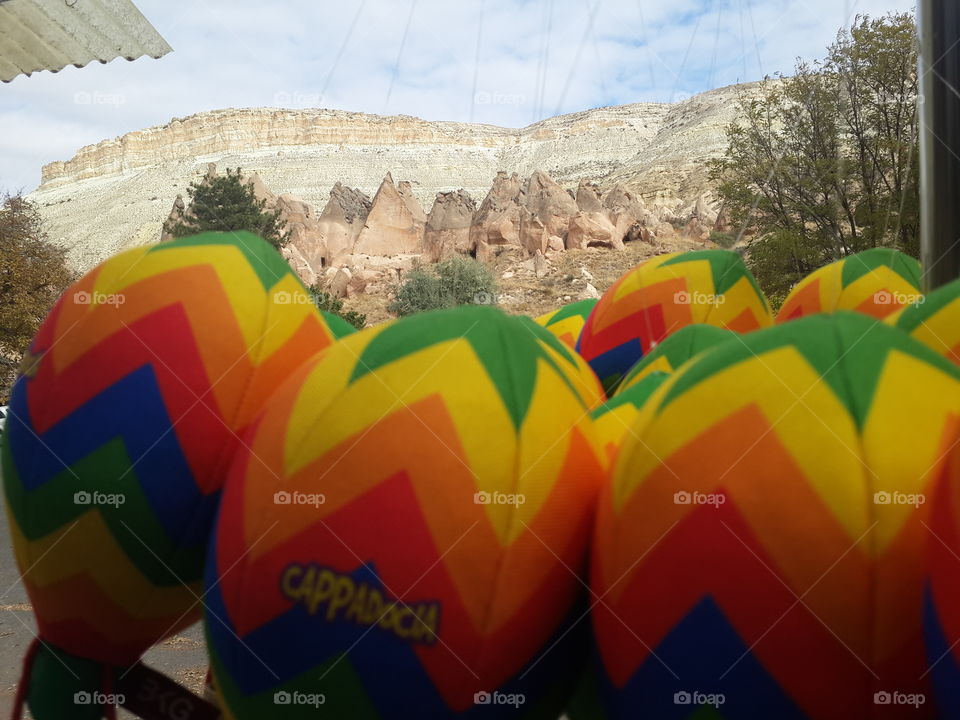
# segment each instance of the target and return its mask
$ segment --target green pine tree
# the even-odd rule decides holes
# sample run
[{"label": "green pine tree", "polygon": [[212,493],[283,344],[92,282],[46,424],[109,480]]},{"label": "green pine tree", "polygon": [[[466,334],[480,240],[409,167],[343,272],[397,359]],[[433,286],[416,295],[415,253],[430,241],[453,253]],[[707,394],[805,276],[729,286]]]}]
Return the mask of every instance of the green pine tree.
[{"label": "green pine tree", "polygon": [[226,175],[205,178],[201,181],[191,183],[187,191],[190,198],[190,203],[183,217],[175,223],[165,223],[164,230],[175,238],[184,237],[207,231],[234,231],[245,230],[257,234],[276,248],[284,247],[289,238],[289,232],[285,230],[286,221],[280,220],[280,210],[270,211],[265,210],[266,200],[257,200],[252,181],[243,182],[241,171],[239,167],[234,170],[227,168]]}]

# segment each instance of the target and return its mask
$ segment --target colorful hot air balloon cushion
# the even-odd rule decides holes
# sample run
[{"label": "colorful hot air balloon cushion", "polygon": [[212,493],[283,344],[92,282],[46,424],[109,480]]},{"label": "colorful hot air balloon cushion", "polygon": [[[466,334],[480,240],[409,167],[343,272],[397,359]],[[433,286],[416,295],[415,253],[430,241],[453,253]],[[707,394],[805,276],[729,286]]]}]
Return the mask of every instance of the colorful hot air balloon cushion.
[{"label": "colorful hot air balloon cushion", "polygon": [[698,354],[723,342],[737,338],[738,334],[726,329],[704,324],[696,324],[682,328],[657,345],[635,365],[624,377],[617,390],[617,394],[642,381],[649,375],[656,372],[671,373]]},{"label": "colorful hot air balloon cushion", "polygon": [[[608,718],[869,718],[903,717],[904,705],[884,702],[890,697],[913,699],[909,717],[933,718],[932,704],[917,700],[930,692],[922,634],[923,583],[922,560],[927,539],[928,493],[948,467],[948,449],[957,442],[960,425],[960,370],[903,333],[863,315],[847,312],[802,319],[719,345],[672,374],[652,400],[656,405],[625,439],[611,482],[600,496],[590,586],[604,601],[593,606],[593,623],[599,658],[599,692]],[[954,468],[950,480],[955,488],[960,479]]]},{"label": "colorful hot air balloon cushion", "polygon": [[921,270],[917,260],[901,252],[887,248],[875,248],[857,253],[816,270],[798,283],[790,292],[777,315],[777,322],[780,323],[817,313],[828,313],[840,310],[853,310],[880,319],[884,318],[921,297]]},{"label": "colorful hot air balloon cushion", "polygon": [[571,303],[536,318],[535,321],[540,325],[548,329],[570,348],[575,348],[578,339],[586,320],[598,301],[592,298]]},{"label": "colorful hot air balloon cushion", "polygon": [[705,250],[662,255],[650,259],[628,272],[606,291],[588,318],[578,341],[577,349],[590,364],[610,396],[624,374],[666,337],[687,325],[703,323],[740,332],[746,332],[769,326],[773,323],[768,305],[755,279],[737,253],[724,250]]},{"label": "colorful hot air balloon cushion", "polygon": [[887,317],[887,322],[894,325],[956,364],[960,365],[960,280],[956,280],[929,293],[912,304]]},{"label": "colorful hot air balloon cushion", "polygon": [[298,371],[274,397],[227,481],[208,568],[207,629],[213,669],[227,719],[307,717],[318,707],[330,717],[371,718],[519,717],[556,719],[584,659],[584,587],[581,583],[597,491],[603,472],[588,412],[549,350],[523,323],[488,307],[465,307],[413,316],[348,337]]},{"label": "colorful hot air balloon cushion", "polygon": [[[300,281],[276,250],[254,235],[240,232],[207,234],[124,251],[90,271],[68,289],[48,315],[27,352],[13,392],[3,440],[3,481],[15,553],[36,617],[44,651],[122,667],[132,663],[153,644],[199,619],[202,571],[220,489],[241,437],[274,389],[304,361],[334,341],[335,331],[323,320]],[[30,688],[30,702],[35,718],[83,717],[84,707],[62,706],[64,693],[49,692],[51,681],[76,686],[78,671],[66,672],[64,662],[40,659]]]}]

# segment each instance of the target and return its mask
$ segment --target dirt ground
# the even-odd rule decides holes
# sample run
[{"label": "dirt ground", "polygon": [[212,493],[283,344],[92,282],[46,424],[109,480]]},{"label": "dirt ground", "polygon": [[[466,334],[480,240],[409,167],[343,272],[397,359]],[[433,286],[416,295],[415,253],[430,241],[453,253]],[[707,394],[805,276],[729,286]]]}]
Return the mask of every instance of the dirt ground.
[{"label": "dirt ground", "polygon": [[[498,305],[509,314],[523,314],[535,317],[568,303],[590,296],[589,283],[600,295],[626,272],[650,257],[669,252],[703,249],[704,245],[700,241],[678,237],[650,244],[641,242],[628,243],[623,251],[594,248],[553,253],[546,260],[545,272],[538,278],[534,271],[532,261],[525,259],[518,248],[505,249],[495,256],[491,264],[499,284]],[[393,318],[387,308],[392,299],[392,294],[381,292],[359,293],[344,302],[345,309],[359,311],[367,316],[367,325],[372,326]]]}]

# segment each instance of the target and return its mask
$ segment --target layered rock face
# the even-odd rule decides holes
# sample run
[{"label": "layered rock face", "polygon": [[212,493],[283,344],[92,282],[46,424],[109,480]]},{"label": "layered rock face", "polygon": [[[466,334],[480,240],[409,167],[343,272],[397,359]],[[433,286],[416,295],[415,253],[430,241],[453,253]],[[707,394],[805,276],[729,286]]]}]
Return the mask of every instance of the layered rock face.
[{"label": "layered rock face", "polygon": [[[482,208],[484,239],[471,228],[468,242],[478,254],[497,244],[521,242],[534,249],[555,249],[570,236],[559,218],[572,207],[535,180],[536,192],[529,193],[531,177],[540,170],[566,191],[577,189],[582,178],[596,182],[605,194],[620,184],[660,217],[668,210],[677,219],[710,188],[705,163],[723,152],[726,126],[735,117],[737,92],[750,92],[750,85],[716,90],[674,105],[649,103],[597,109],[549,119],[520,130],[461,123],[429,122],[410,117],[384,117],[327,110],[222,110],[203,113],[83,148],[70,160],[45,166],[41,186],[29,196],[38,204],[51,238],[69,249],[69,258],[77,270],[85,270],[110,255],[129,246],[156,241],[174,198],[204,174],[208,162],[257,172],[265,186],[320,210],[318,240],[312,249],[306,239],[298,245],[305,261],[328,266],[356,245],[373,210],[370,201],[389,170],[411,183],[407,188],[395,187],[405,211],[392,198],[393,210],[374,220],[407,249],[413,232],[427,232],[424,209],[433,206],[436,194],[463,191],[476,199],[485,198],[498,171],[505,171],[500,208]],[[582,216],[573,243],[601,243],[608,229],[596,213],[600,211],[572,199]],[[548,215],[542,203],[563,205],[561,215]],[[308,226],[303,206],[289,213]],[[516,172],[517,192],[508,185]],[[614,219],[614,238],[623,229]],[[380,242],[368,236],[363,243]]]}]

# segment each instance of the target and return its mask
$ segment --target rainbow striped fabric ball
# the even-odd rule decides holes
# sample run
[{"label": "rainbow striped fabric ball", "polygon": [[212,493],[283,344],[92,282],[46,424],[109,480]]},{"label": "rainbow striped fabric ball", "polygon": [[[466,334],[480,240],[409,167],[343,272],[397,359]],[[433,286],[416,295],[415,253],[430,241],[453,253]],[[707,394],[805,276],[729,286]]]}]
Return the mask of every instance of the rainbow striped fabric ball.
[{"label": "rainbow striped fabric ball", "polygon": [[926,499],[939,481],[958,487],[960,471],[945,451],[959,440],[960,370],[905,334],[865,316],[850,312],[811,317],[754,333],[707,351],[670,377],[650,402],[655,405],[624,442],[610,483],[600,497],[591,574],[592,591],[605,600],[593,607],[599,694],[608,718],[808,718],[901,717],[907,703],[911,717],[934,718],[930,692],[922,633],[924,582],[923,563],[930,517]]},{"label": "rainbow striped fabric ball", "polygon": [[617,390],[617,395],[640,382],[653,373],[672,373],[683,364],[703,352],[723,342],[737,338],[738,334],[730,330],[709,325],[696,324],[682,328],[657,345],[626,374]]},{"label": "rainbow striped fabric ball", "polygon": [[598,301],[592,298],[571,303],[535,318],[535,322],[549,330],[570,348],[575,348],[578,339],[586,320]]},{"label": "rainbow striped fabric ball", "polygon": [[773,322],[768,305],[753,276],[737,253],[724,250],[705,250],[662,255],[650,259],[628,272],[606,291],[590,315],[578,340],[577,349],[591,365],[610,396],[625,373],[667,336],[688,325],[703,323],[740,332],[746,332],[770,326]]},{"label": "rainbow striped fabric ball", "polygon": [[839,310],[852,310],[881,319],[922,298],[920,264],[912,257],[890,248],[875,248],[857,253],[816,270],[798,283],[790,292],[777,315],[777,322],[781,323],[817,313],[829,313]]},{"label": "rainbow striped fabric ball", "polygon": [[906,332],[938,353],[960,366],[960,280],[955,280],[921,297],[914,303],[887,317],[885,321]]},{"label": "rainbow striped fabric ball", "polygon": [[208,233],[189,238],[128,250],[97,266],[68,289],[49,314],[27,352],[12,397],[3,440],[3,480],[15,553],[44,641],[77,656],[115,665],[129,665],[153,644],[199,620],[203,566],[221,486],[241,439],[274,389],[303,362],[336,339],[295,274],[275,249],[249,233]]},{"label": "rainbow striped fabric ball", "polygon": [[520,714],[525,717],[558,717],[585,656],[584,589],[581,581],[603,464],[587,408],[550,346],[530,331],[529,323],[489,307],[469,306],[416,315],[349,336],[302,367],[274,396],[228,478],[208,566],[207,631],[212,664],[227,719],[304,717],[318,708],[332,718],[434,718]]}]

